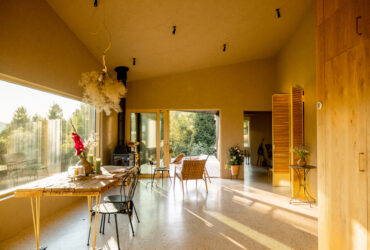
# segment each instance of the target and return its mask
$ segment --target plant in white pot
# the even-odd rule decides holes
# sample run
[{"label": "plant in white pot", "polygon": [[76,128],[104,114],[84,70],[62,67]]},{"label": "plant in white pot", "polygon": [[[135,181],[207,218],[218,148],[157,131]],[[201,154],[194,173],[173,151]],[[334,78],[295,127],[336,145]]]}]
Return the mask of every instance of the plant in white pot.
[{"label": "plant in white pot", "polygon": [[225,165],[225,168],[230,168],[232,177],[233,176],[238,176],[239,172],[239,169],[244,160],[244,156],[243,152],[237,144],[229,149],[229,160],[228,164]]}]

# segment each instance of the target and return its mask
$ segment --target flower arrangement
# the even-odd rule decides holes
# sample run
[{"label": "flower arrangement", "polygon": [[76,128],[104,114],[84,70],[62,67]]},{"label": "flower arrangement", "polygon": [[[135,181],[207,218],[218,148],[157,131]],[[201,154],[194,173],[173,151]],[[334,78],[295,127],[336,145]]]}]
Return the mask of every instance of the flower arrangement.
[{"label": "flower arrangement", "polygon": [[229,163],[225,165],[226,168],[230,168],[230,166],[235,165],[241,165],[243,163],[244,157],[244,156],[243,152],[237,144],[229,149]]},{"label": "flower arrangement", "polygon": [[110,78],[107,72],[103,69],[101,72],[97,71],[94,71],[82,73],[79,85],[83,87],[84,90],[83,95],[83,101],[87,103],[95,106],[98,112],[105,110],[106,115],[110,115],[111,111],[121,112],[120,103],[121,98],[125,96],[127,92],[126,88],[120,81]]},{"label": "flower arrangement", "polygon": [[297,146],[294,150],[294,151],[298,156],[301,159],[303,159],[311,153],[306,149],[304,145],[302,145],[302,146],[298,148]]},{"label": "flower arrangement", "polygon": [[74,149],[75,147],[77,154],[77,156],[81,159],[86,159],[90,150],[94,149],[96,146],[97,145],[95,135],[93,134],[90,135],[87,140],[84,141],[84,144],[81,139],[81,138],[78,134],[75,128],[72,123],[72,127],[74,132],[72,132],[72,138],[75,143]]}]

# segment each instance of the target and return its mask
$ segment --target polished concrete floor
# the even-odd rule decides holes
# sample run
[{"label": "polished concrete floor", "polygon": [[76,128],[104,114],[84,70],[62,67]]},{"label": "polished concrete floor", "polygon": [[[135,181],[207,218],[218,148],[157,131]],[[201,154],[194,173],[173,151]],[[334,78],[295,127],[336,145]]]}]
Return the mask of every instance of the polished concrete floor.
[{"label": "polished concrete floor", "polygon": [[[138,187],[135,200],[141,222],[134,221],[135,238],[131,234],[127,216],[119,214],[118,223],[121,249],[317,249],[317,207],[305,205],[289,205],[289,189],[284,187],[275,188],[270,185],[271,180],[265,169],[247,166],[244,181],[238,180],[213,179],[207,194],[203,183],[198,181],[197,188],[194,181],[189,181],[185,187],[185,195],[183,200],[180,182],[176,180],[175,190],[167,179],[162,186],[158,179],[158,187],[154,186],[152,190],[147,184],[151,180],[142,178]],[[76,203],[64,211],[41,222],[41,244],[49,247],[46,249],[89,249],[86,245],[88,230],[87,204],[85,199]],[[34,249],[34,235],[31,227],[13,238],[0,243],[0,249]],[[98,234],[97,247],[103,249],[117,249],[114,223],[107,224],[105,234]],[[109,194],[118,192],[118,190],[111,190]]]}]

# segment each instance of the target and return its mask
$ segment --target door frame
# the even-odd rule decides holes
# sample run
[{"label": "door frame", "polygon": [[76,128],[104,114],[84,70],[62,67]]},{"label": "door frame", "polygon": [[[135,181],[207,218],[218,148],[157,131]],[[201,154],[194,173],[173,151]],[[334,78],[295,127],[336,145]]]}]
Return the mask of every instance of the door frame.
[{"label": "door frame", "polygon": [[[131,139],[130,126],[131,123],[130,118],[131,113],[157,113],[156,141],[156,145],[157,149],[160,149],[160,114],[163,113],[164,115],[164,165],[169,168],[171,159],[169,150],[170,124],[170,111],[218,111],[219,115],[219,126],[221,126],[221,117],[222,113],[220,108],[180,108],[158,109],[143,109],[127,108],[125,116],[125,132],[126,138]],[[220,127],[219,127],[217,144],[217,157],[221,164],[221,144],[220,146],[221,138],[221,131]],[[156,150],[157,167],[159,167],[160,161],[160,150]],[[143,177],[150,177],[148,176],[144,174]],[[220,165],[220,177],[221,175],[221,167]]]},{"label": "door frame", "polygon": [[131,141],[131,119],[131,114],[134,113],[155,113],[156,115],[156,166],[159,167],[160,165],[160,145],[161,141],[160,134],[160,116],[162,112],[164,115],[164,142],[163,146],[164,154],[163,158],[164,162],[164,166],[168,167],[169,168],[170,161],[169,152],[169,110],[163,109],[126,109],[126,115],[125,124],[126,122],[125,130],[126,138],[128,138],[128,141]]}]

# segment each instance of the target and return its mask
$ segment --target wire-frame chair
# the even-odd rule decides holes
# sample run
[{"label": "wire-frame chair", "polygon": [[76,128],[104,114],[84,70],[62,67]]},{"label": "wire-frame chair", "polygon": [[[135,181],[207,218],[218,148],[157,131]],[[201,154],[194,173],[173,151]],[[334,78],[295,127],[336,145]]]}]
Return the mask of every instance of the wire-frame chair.
[{"label": "wire-frame chair", "polygon": [[[100,204],[99,209],[99,214],[101,214],[102,218],[100,226],[100,233],[104,234],[105,228],[106,215],[114,215],[118,248],[120,250],[118,229],[117,220],[117,214],[127,214],[130,224],[133,236],[134,236],[134,231],[131,218],[134,210],[134,205],[133,200],[136,188],[140,175],[140,171],[138,167],[135,167],[128,175],[123,178],[122,183],[121,192],[122,202],[108,202]],[[96,213],[98,209],[95,205],[91,211],[92,218]],[[87,245],[89,245],[91,227],[89,227],[89,232]]]}]

